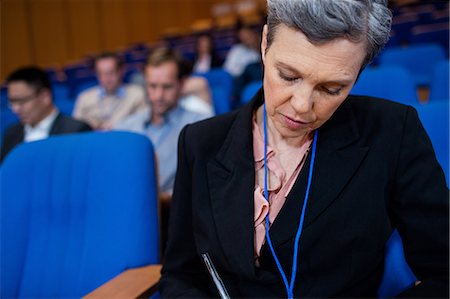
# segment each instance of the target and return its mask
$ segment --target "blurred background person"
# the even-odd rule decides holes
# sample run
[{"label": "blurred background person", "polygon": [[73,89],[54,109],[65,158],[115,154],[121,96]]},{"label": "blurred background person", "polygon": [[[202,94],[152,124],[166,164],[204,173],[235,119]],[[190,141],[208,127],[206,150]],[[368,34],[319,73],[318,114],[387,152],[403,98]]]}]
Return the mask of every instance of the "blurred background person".
[{"label": "blurred background person", "polygon": [[213,42],[210,36],[206,34],[201,34],[203,35],[198,36],[196,43],[196,54],[194,60],[193,73],[205,73],[211,70],[212,68],[221,67],[222,63],[216,54],[213,46]]},{"label": "blurred background person", "polygon": [[23,142],[29,142],[47,138],[52,135],[90,131],[91,127],[87,124],[60,113],[53,103],[53,98],[50,80],[46,72],[37,67],[32,66],[20,68],[14,71],[8,76],[6,80],[8,96],[8,104],[21,122],[14,124],[7,128],[3,136],[0,161],[17,145]]},{"label": "blurred background person", "polygon": [[[146,136],[151,140],[154,146],[158,164],[159,192],[171,195],[175,176],[177,161],[177,142],[179,133],[186,124],[192,123],[208,117],[206,115],[187,109],[183,104],[186,99],[182,94],[182,88],[187,74],[184,62],[179,54],[172,50],[164,48],[160,48],[153,51],[150,55],[144,71],[144,75],[149,103],[149,107],[131,115],[116,126],[115,129],[137,132]],[[190,96],[191,99],[195,96]]]},{"label": "blurred background person", "polygon": [[73,116],[78,119],[86,121],[94,128],[98,130],[109,130],[120,121],[129,115],[146,107],[144,91],[140,85],[123,84],[123,71],[122,60],[114,53],[103,53],[95,59],[95,69],[99,85],[91,88],[81,93],[76,100]]},{"label": "blurred background person", "polygon": [[258,33],[250,26],[239,21],[237,28],[239,43],[234,45],[230,50],[227,55],[224,63],[223,68],[236,78],[241,75],[248,64],[255,62],[260,61],[260,55],[259,51],[260,45],[260,38]]}]

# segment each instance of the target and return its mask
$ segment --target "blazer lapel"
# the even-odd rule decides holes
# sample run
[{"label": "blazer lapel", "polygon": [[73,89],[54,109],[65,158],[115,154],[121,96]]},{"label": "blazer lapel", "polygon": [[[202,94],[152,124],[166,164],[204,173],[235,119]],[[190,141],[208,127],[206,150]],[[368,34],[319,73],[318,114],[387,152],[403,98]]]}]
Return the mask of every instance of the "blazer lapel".
[{"label": "blazer lapel", "polygon": [[254,107],[261,101],[263,95],[259,94],[257,98],[239,112],[222,146],[215,159],[209,162],[207,166],[211,205],[220,242],[231,267],[237,267],[241,273],[249,277],[255,277],[254,250],[253,238],[254,230],[254,185],[255,181],[252,134],[252,116]]},{"label": "blazer lapel", "polygon": [[63,117],[61,113],[58,113],[57,117],[56,117],[51,126],[51,128],[49,132],[49,135],[54,135],[63,133],[62,128],[63,121]]},{"label": "blazer lapel", "polygon": [[[333,201],[337,198],[359,166],[368,152],[368,148],[360,146],[356,142],[359,136],[354,116],[350,108],[344,103],[335,113],[331,119],[319,130],[316,154],[310,193],[305,216],[304,229],[313,223],[313,221],[331,205]],[[270,229],[272,241],[275,247],[279,246],[295,236],[298,226],[300,214],[305,196],[307,180],[311,157],[309,156],[290,193],[287,198],[286,202]]]}]

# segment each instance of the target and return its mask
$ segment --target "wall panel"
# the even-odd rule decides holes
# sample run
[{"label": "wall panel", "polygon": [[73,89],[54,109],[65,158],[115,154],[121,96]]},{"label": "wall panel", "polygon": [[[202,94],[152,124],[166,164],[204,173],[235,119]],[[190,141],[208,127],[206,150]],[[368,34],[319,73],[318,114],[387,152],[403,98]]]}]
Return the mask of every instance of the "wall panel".
[{"label": "wall panel", "polygon": [[89,0],[69,0],[65,1],[65,9],[68,21],[68,45],[69,50],[68,57],[71,60],[76,60],[88,54],[94,53],[103,50],[104,46],[102,37],[100,33],[99,6],[95,1]]},{"label": "wall panel", "polygon": [[12,70],[19,66],[35,63],[33,50],[31,46],[31,40],[30,25],[28,21],[27,13],[26,0],[0,0],[0,7],[0,79],[4,79]]},{"label": "wall panel", "polygon": [[126,22],[126,18],[125,16],[128,10],[127,3],[129,1],[123,0],[98,0],[99,6],[99,19],[100,33],[104,42],[104,46],[105,50],[111,50],[119,48],[128,45],[128,25]]},{"label": "wall panel", "polygon": [[65,14],[64,3],[63,1],[53,0],[30,0],[29,2],[31,29],[33,48],[35,52],[36,61],[42,65],[58,65],[65,62],[69,56],[68,32],[67,19]]}]

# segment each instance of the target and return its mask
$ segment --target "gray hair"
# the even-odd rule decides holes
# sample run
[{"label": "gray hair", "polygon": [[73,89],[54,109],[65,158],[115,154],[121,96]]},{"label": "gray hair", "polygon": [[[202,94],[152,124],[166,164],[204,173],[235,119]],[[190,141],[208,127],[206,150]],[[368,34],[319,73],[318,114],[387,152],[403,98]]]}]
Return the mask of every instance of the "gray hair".
[{"label": "gray hair", "polygon": [[389,39],[392,18],[392,14],[387,5],[387,0],[267,0],[268,6],[268,17],[267,50],[269,48],[274,39],[278,25],[283,24],[291,28],[301,31],[308,39],[312,44],[322,44],[337,38],[346,38],[355,42],[366,41],[367,49],[367,54],[362,66],[361,70],[377,56]]}]

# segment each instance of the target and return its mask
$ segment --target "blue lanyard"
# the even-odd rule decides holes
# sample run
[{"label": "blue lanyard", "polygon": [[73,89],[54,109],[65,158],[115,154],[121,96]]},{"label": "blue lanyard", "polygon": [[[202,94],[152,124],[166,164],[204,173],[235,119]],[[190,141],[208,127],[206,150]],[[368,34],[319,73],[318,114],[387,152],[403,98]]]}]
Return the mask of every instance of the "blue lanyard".
[{"label": "blue lanyard", "polygon": [[[269,213],[266,214],[265,223],[266,239],[279,271],[282,277],[286,290],[288,298],[294,298],[293,293],[297,270],[298,248],[299,241],[302,231],[305,213],[311,185],[313,169],[314,164],[318,132],[317,129],[314,133],[314,137],[312,146],[311,157],[307,186],[305,196],[295,240],[294,247],[292,270],[290,282],[289,282],[273,247],[269,232]],[[265,102],[264,104],[263,110],[264,114],[263,116],[264,130],[264,195],[268,203],[269,202],[268,187],[267,154],[267,123],[266,119],[267,115]]]}]

